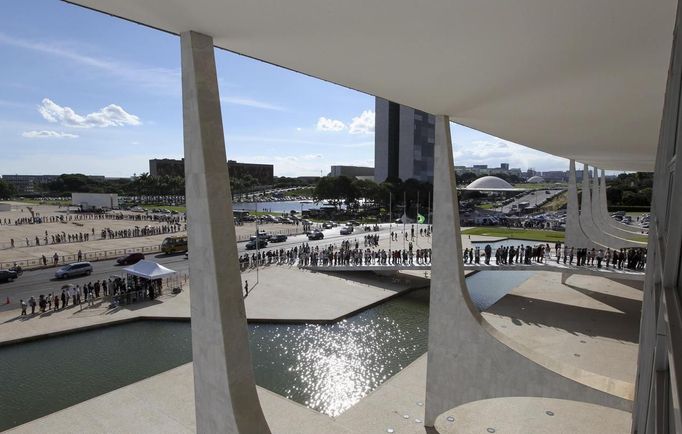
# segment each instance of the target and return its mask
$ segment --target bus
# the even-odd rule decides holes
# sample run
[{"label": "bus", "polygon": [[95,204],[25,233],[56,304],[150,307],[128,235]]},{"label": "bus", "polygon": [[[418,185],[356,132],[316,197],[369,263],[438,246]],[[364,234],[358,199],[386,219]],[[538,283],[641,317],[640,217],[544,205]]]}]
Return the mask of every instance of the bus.
[{"label": "bus", "polygon": [[161,245],[161,249],[163,253],[167,254],[187,252],[188,248],[187,236],[172,236],[164,239]]}]

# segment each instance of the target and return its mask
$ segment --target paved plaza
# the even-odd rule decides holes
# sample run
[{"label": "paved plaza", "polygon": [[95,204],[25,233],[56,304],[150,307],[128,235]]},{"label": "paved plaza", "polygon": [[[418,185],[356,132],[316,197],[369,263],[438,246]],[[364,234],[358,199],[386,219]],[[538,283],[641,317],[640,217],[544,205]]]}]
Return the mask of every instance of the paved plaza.
[{"label": "paved plaza", "polygon": [[[0,212],[0,220],[8,219],[13,223],[0,225],[0,268],[6,268],[14,262],[21,263],[25,261],[36,263],[45,255],[49,263],[55,253],[61,257],[71,257],[81,251],[86,256],[96,257],[97,252],[119,251],[110,256],[114,257],[124,250],[145,248],[151,251],[157,251],[163,239],[171,235],[186,235],[184,218],[183,217],[180,232],[125,238],[100,239],[102,230],[107,229],[114,231],[131,230],[137,227],[161,227],[168,224],[160,221],[142,220],[89,219],[35,224],[13,224],[18,219],[30,218],[32,215],[29,208],[38,216],[45,218],[56,216],[67,218],[75,215],[72,211],[67,213],[66,208],[53,205],[36,205],[17,202],[9,202],[13,205],[11,211]],[[91,236],[89,241],[51,244],[51,236],[59,233],[74,234],[87,233]],[[293,234],[303,232],[300,226],[272,223],[261,225],[263,229],[275,233]],[[237,241],[246,241],[250,235],[255,234],[256,226],[254,222],[235,227]],[[145,214],[115,210],[112,214],[139,217]],[[48,232],[48,245],[44,243],[45,232]],[[41,245],[37,247],[35,241],[38,236]],[[15,247],[11,248],[11,239],[14,240]]]}]

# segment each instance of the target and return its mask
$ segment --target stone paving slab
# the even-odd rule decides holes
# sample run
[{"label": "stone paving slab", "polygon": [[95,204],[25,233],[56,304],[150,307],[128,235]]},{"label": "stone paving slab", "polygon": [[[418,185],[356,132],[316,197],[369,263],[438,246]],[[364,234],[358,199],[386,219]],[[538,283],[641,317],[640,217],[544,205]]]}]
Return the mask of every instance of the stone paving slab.
[{"label": "stone paving slab", "polygon": [[631,282],[632,286],[606,279],[583,276],[571,276],[565,285],[561,283],[561,274],[542,272],[534,275],[489,308],[483,315],[486,320],[501,332],[524,344],[528,348],[551,358],[576,366],[585,370],[630,383],[634,391],[638,348],[639,325],[641,313],[642,291],[635,286],[640,282]]},{"label": "stone paving slab", "polygon": [[[484,400],[468,403],[443,414],[436,421],[435,428],[439,434],[477,434],[491,432],[510,434],[591,434],[596,433],[623,434],[630,433],[631,421],[630,413],[597,405],[567,400],[527,397],[510,397]],[[449,415],[454,421],[448,420]]]}]

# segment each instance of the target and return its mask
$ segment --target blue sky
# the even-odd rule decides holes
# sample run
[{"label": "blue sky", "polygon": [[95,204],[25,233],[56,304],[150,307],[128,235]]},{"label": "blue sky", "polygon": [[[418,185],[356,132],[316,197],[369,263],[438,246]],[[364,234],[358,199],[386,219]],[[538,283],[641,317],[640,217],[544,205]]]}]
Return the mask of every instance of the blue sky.
[{"label": "blue sky", "polygon": [[[148,171],[149,158],[180,158],[182,154],[182,127],[179,38],[55,0],[3,0],[0,18],[0,57],[3,61],[0,71],[0,174],[56,174],[77,172],[96,175],[125,176]],[[331,164],[374,165],[374,97],[218,49],[216,54],[228,158],[246,162],[274,163],[276,176],[325,175]],[[497,167],[502,161],[523,169],[532,167],[538,170],[566,170],[568,161],[453,124],[452,131],[456,165],[487,164]]]}]

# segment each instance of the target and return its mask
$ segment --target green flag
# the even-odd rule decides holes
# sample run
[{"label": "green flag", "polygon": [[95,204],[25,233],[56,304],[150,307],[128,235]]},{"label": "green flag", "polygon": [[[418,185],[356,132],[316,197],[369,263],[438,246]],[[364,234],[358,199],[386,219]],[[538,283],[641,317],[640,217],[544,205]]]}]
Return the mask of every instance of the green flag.
[{"label": "green flag", "polygon": [[417,216],[417,220],[419,224],[423,224],[425,221],[425,217],[422,215],[418,213]]}]

